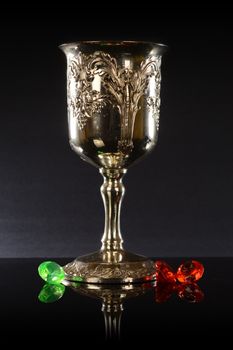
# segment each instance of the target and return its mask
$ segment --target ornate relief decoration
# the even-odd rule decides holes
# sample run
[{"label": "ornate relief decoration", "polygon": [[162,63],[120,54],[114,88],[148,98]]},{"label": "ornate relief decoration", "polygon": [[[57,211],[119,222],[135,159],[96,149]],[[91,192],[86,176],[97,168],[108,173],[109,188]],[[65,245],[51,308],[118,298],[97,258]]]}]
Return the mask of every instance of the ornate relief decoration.
[{"label": "ornate relief decoration", "polygon": [[[68,60],[68,106],[71,116],[77,118],[78,124],[81,131],[85,126],[88,119],[101,112],[104,107],[110,105],[114,108],[117,108],[121,117],[121,138],[122,146],[129,143],[132,137],[135,117],[139,109],[139,100],[144,94],[147,108],[152,114],[156,121],[156,125],[158,128],[160,100],[160,83],[161,79],[160,70],[160,57],[154,56],[150,56],[145,60],[141,62],[139,69],[123,68],[118,65],[116,59],[110,55],[100,51],[98,51],[91,55],[86,55],[80,52]],[[150,91],[149,85],[152,78],[154,81],[154,91]]]},{"label": "ornate relief decoration", "polygon": [[76,276],[78,277],[82,277],[84,282],[91,278],[104,279],[119,279],[126,280],[130,278],[136,280],[145,277],[149,272],[152,276],[155,272],[154,268],[154,264],[152,261],[148,260],[144,262],[133,262],[118,264],[103,264],[95,262],[91,263],[87,263],[80,261],[76,260],[64,266],[64,270],[67,276],[68,281],[72,275],[71,280],[75,280]]}]

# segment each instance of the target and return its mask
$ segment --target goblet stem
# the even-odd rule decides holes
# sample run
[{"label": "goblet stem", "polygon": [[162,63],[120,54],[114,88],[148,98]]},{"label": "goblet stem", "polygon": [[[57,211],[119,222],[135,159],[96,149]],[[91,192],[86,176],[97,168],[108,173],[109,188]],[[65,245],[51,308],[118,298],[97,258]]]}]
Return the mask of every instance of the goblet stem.
[{"label": "goblet stem", "polygon": [[124,195],[125,191],[124,185],[122,183],[122,179],[125,173],[126,173],[126,169],[111,169],[101,168],[99,172],[103,175],[104,181],[101,187],[101,192],[104,204],[105,212],[105,224],[104,233],[102,239],[102,246],[101,251],[104,252],[105,259],[109,262],[119,262],[119,254],[123,249],[123,240],[121,235],[120,226],[120,213],[122,200]]},{"label": "goblet stem", "polygon": [[123,241],[120,230],[120,214],[121,204],[125,190],[121,180],[126,172],[126,169],[118,168],[101,168],[99,172],[103,175],[104,181],[101,187],[101,193],[103,198],[105,210],[105,227],[102,239],[102,245],[101,250],[85,256],[81,256],[65,266],[66,279],[74,281],[82,279],[83,282],[90,283],[144,283],[154,280],[155,274],[154,262],[144,257],[128,252],[123,249]]}]

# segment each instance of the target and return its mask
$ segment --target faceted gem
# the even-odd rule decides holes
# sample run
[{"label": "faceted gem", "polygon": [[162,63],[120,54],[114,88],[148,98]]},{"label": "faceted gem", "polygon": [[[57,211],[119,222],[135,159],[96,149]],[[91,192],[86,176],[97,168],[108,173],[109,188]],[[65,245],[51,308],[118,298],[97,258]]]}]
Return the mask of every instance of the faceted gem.
[{"label": "faceted gem", "polygon": [[177,280],[182,283],[192,283],[197,281],[202,277],[204,272],[204,268],[202,264],[200,262],[193,260],[189,260],[179,266],[179,267],[176,274]]},{"label": "faceted gem", "polygon": [[176,277],[174,272],[172,269],[166,262],[157,260],[155,263],[156,275],[156,279],[158,283],[175,283],[176,281]]},{"label": "faceted gem", "polygon": [[178,288],[178,294],[181,299],[185,300],[190,303],[197,303],[201,302],[204,298],[204,294],[203,292],[197,284],[193,283],[191,284],[180,284]]},{"label": "faceted gem", "polygon": [[65,276],[65,273],[62,267],[56,263],[51,261],[45,261],[39,265],[38,270],[40,277],[47,282],[51,284],[56,284],[60,283],[64,280]]},{"label": "faceted gem", "polygon": [[45,284],[41,290],[38,296],[38,299],[43,303],[52,303],[60,299],[63,295],[65,291],[65,286],[61,284],[55,284],[57,285],[51,284]]}]

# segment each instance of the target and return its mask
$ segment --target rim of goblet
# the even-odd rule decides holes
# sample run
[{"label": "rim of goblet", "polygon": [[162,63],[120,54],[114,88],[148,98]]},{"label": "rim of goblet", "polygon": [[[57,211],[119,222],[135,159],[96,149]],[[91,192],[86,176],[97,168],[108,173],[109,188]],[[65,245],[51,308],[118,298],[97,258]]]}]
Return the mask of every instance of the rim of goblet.
[{"label": "rim of goblet", "polygon": [[69,42],[65,43],[59,45],[59,49],[60,47],[61,49],[66,47],[78,45],[83,44],[104,44],[107,46],[114,46],[140,44],[151,45],[155,47],[159,48],[163,50],[167,50],[168,46],[166,44],[155,42],[150,41],[132,40],[87,40],[84,40],[82,41]]}]

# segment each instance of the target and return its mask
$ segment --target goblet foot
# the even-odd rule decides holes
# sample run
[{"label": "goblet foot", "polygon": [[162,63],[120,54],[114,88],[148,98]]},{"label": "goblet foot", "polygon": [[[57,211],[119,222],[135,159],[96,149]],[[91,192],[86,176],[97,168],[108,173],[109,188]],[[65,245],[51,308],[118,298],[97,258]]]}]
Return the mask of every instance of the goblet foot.
[{"label": "goblet foot", "polygon": [[64,270],[66,274],[66,280],[73,281],[80,281],[86,283],[116,284],[133,283],[143,283],[155,280],[155,269],[153,261],[145,257],[128,252],[121,250],[123,251],[98,251],[88,255],[80,257],[64,266]]}]

